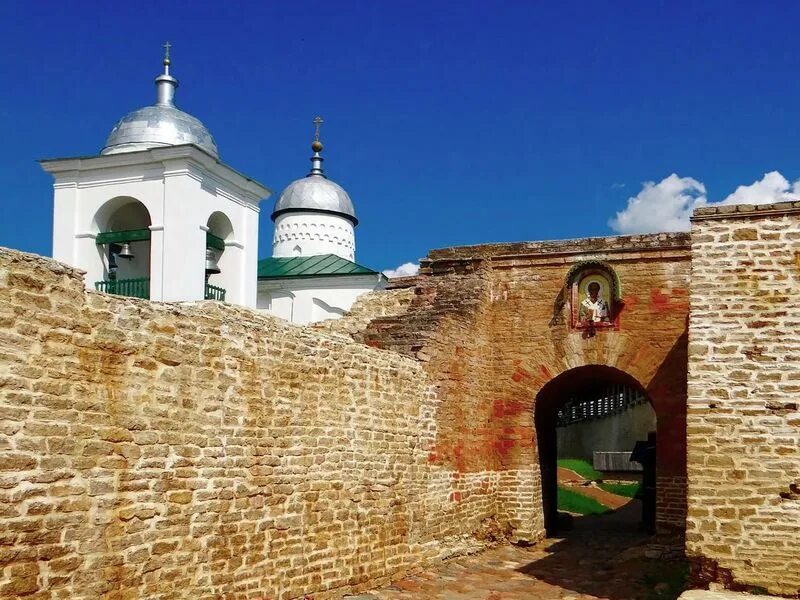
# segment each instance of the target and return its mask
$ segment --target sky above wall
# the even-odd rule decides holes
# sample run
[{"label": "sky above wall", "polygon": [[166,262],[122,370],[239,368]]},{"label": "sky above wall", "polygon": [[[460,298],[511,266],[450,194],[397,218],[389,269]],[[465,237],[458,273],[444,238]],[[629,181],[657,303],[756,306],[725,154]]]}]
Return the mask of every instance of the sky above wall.
[{"label": "sky above wall", "polygon": [[449,2],[430,1],[382,2],[0,2],[0,177],[4,190],[0,245],[48,255],[52,249],[52,179],[35,163],[38,158],[97,154],[115,122],[128,111],[153,103],[164,40],[172,42],[172,72],[180,81],[175,104],[201,119],[214,134],[223,161],[270,187],[275,195],[262,203],[260,257],[270,256],[272,230],[271,207],[283,187],[308,171],[313,116],[322,114],[326,174],[349,190],[358,214],[357,262],[381,270],[415,263],[431,248],[488,242],[555,239],[687,228],[692,208],[715,202],[770,202],[800,196],[800,51],[797,44],[800,2]]}]

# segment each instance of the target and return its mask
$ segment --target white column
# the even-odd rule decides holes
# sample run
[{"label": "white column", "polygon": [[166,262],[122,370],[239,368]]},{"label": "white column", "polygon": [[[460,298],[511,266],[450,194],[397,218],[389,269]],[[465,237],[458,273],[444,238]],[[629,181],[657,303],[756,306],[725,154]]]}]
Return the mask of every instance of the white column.
[{"label": "white column", "polygon": [[245,297],[244,269],[245,259],[245,245],[241,242],[237,240],[232,240],[226,242],[224,251],[218,263],[221,270],[220,284],[226,291],[226,302],[239,305],[245,305],[244,297]]},{"label": "white column", "polygon": [[204,296],[205,273],[206,225],[197,220],[191,205],[192,201],[199,196],[200,183],[183,171],[173,173],[166,172],[164,182],[164,225],[163,238],[161,299],[165,301],[189,301],[202,300]]},{"label": "white column", "polygon": [[245,306],[256,309],[257,301],[257,282],[258,256],[258,233],[259,213],[257,209],[247,208],[244,214],[244,248],[241,266],[241,280],[242,294],[241,303]]},{"label": "white column", "polygon": [[95,283],[102,280],[106,279],[106,258],[105,254],[107,246],[96,244],[96,233],[83,232],[74,236],[73,243],[75,254],[75,259],[73,264],[86,272],[84,279],[87,289],[95,289]]},{"label": "white column", "polygon": [[160,222],[152,225],[149,228],[151,232],[150,249],[150,300],[159,301],[163,300],[163,289],[164,283],[163,266],[164,244],[164,225]]},{"label": "white column", "polygon": [[54,185],[53,236],[52,256],[57,260],[77,267],[76,233],[78,233],[77,226],[79,190],[75,181],[63,183],[57,181]]}]

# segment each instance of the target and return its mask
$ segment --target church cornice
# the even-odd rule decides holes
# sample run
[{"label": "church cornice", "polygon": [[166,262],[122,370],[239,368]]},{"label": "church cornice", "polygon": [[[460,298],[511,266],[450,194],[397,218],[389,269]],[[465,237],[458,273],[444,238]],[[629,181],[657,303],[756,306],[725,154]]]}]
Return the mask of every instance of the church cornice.
[{"label": "church cornice", "polygon": [[[154,148],[140,151],[115,154],[43,159],[39,161],[41,167],[55,177],[58,185],[63,185],[84,173],[118,167],[123,168],[136,166],[157,165],[163,169],[163,176],[181,170],[193,171],[212,175],[218,187],[233,187],[248,203],[257,204],[271,195],[271,190],[255,180],[237,171],[194,144]],[[111,183],[141,180],[143,176],[134,177],[127,176],[104,179],[104,183]],[[176,161],[190,163],[182,169],[164,165]]]}]

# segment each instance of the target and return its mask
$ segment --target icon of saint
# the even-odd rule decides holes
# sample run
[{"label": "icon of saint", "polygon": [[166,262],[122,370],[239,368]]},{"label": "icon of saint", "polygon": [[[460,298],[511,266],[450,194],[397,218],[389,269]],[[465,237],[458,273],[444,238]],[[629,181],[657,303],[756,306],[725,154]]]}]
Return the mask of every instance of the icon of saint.
[{"label": "icon of saint", "polygon": [[610,323],[610,313],[608,303],[602,298],[599,295],[601,287],[599,283],[594,281],[589,283],[587,290],[587,297],[581,302],[579,312],[579,321],[583,323]]}]

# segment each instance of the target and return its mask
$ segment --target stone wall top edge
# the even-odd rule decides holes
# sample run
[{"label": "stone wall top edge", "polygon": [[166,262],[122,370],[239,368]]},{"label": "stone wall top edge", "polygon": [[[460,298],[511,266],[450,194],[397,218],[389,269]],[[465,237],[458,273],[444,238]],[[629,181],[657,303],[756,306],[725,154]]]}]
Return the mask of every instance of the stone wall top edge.
[{"label": "stone wall top edge", "polygon": [[211,317],[223,323],[250,330],[260,330],[267,334],[281,333],[282,337],[289,334],[306,343],[329,343],[339,346],[357,347],[367,353],[384,356],[388,353],[391,358],[417,366],[417,361],[390,350],[377,349],[355,341],[351,338],[331,332],[316,330],[307,325],[296,325],[263,311],[241,306],[209,300],[186,302],[164,302],[112,295],[84,288],[84,272],[59,262],[55,259],[0,246],[0,269],[18,263],[25,269],[48,271],[56,275],[67,275],[70,279],[67,288],[83,291],[88,305],[91,298],[95,298],[105,303],[105,307],[113,312],[122,311],[127,307],[135,308],[143,318],[157,319],[168,317],[195,319]]},{"label": "stone wall top edge", "polygon": [[725,205],[715,206],[708,206],[695,209],[691,220],[694,222],[713,219],[747,218],[752,217],[763,217],[784,214],[793,214],[800,213],[800,201],[787,201],[783,202],[756,205],[748,204]]},{"label": "stone wall top edge", "polygon": [[0,246],[0,263],[13,262],[26,262],[33,266],[39,267],[59,275],[66,275],[82,282],[86,271],[79,269],[58,261],[53,258],[6,247]]},{"label": "stone wall top edge", "polygon": [[[557,266],[572,266],[585,262],[594,261],[618,265],[626,263],[635,263],[639,264],[652,263],[664,263],[691,262],[691,251],[687,248],[663,248],[644,251],[640,250],[634,250],[613,252],[612,251],[591,253],[515,255],[491,257],[491,263],[494,270],[505,270],[523,268],[537,268]],[[438,265],[446,261],[438,261]]]},{"label": "stone wall top edge", "polygon": [[295,324],[262,310],[210,300],[203,300],[187,302],[163,302],[114,296],[88,289],[87,294],[97,295],[116,303],[136,304],[143,308],[152,310],[155,318],[160,313],[168,312],[175,316],[191,319],[199,317],[217,317],[224,323],[229,323],[248,330],[264,331],[265,333],[280,332],[281,336],[296,336],[296,340],[303,340],[308,343],[325,342],[338,346],[357,347],[368,354],[383,355],[389,354],[403,362],[418,366],[418,362],[395,351],[372,347],[354,340],[349,336],[336,332],[315,328],[313,324],[305,325]]},{"label": "stone wall top edge", "polygon": [[430,250],[425,262],[434,262],[440,260],[464,260],[486,258],[504,258],[528,255],[548,255],[639,252],[644,251],[657,251],[667,249],[690,249],[690,234],[686,232],[671,232],[667,233],[580,238],[561,240],[497,243],[453,247]]},{"label": "stone wall top edge", "polygon": [[411,288],[415,287],[420,282],[420,275],[415,275],[413,276],[409,276],[390,278],[387,283],[385,290],[393,290]]}]

